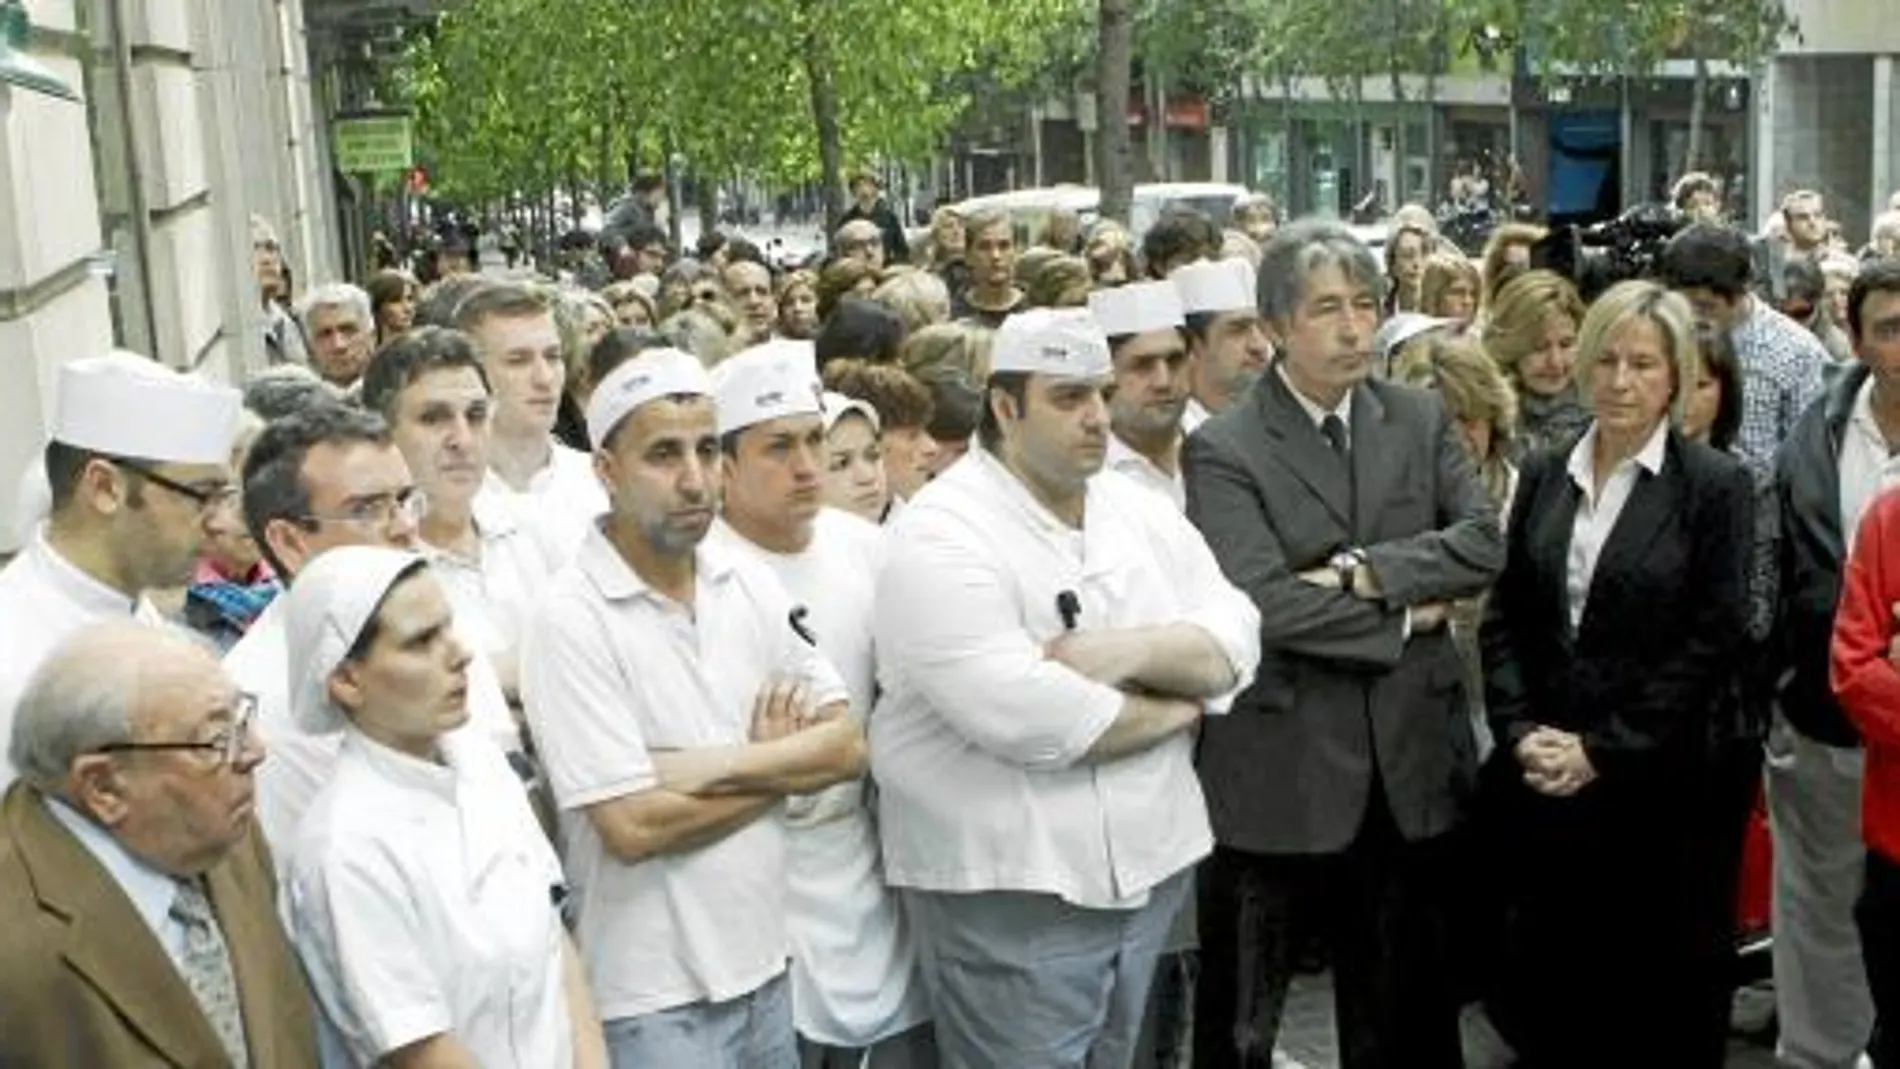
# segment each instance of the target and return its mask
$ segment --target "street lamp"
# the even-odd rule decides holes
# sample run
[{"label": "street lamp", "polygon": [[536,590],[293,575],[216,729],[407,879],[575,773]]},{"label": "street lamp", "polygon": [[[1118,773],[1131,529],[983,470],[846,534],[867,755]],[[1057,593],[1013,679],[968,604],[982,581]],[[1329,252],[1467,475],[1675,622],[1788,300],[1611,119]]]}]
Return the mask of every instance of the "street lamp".
[{"label": "street lamp", "polygon": [[0,83],[75,102],[80,100],[79,94],[51,71],[25,52],[30,22],[22,0],[0,0]]}]

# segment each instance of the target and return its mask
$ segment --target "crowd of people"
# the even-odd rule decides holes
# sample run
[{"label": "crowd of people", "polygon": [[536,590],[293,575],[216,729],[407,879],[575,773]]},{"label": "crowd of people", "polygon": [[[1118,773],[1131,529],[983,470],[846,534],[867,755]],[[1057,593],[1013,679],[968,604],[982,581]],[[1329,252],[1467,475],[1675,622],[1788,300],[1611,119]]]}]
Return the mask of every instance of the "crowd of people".
[{"label": "crowd of people", "polygon": [[1174,209],[1144,233],[1054,215],[1032,237],[1006,214],[940,212],[913,248],[866,176],[821,265],[787,269],[742,240],[710,237],[684,258],[637,207],[543,280],[484,277],[473,255],[291,294],[274,234],[260,219],[252,236],[271,367],[229,388],[120,352],[63,364],[45,454],[22,476],[21,552],[0,571],[0,1047],[4,1066],[612,1066],[616,1069],[1010,1069],[1291,1066],[1280,1027],[1297,973],[1328,968],[1345,1069],[1463,1067],[1478,1022],[1526,1069],[1717,1068],[1725,1059],[1743,833],[1765,774],[1775,835],[1775,981],[1785,1065],[1900,1067],[1900,565],[1890,563],[1900,522],[1900,227],[1884,216],[1864,257],[1834,250],[1818,197],[1791,195],[1768,278],[1759,241],[1719,219],[1693,175],[1678,190],[1694,220],[1662,249],[1654,276],[1590,293],[1532,261],[1542,230],[1509,223],[1473,261],[1407,208],[1378,252],[1332,221],[1281,221],[1265,197],[1238,203],[1229,225]]}]

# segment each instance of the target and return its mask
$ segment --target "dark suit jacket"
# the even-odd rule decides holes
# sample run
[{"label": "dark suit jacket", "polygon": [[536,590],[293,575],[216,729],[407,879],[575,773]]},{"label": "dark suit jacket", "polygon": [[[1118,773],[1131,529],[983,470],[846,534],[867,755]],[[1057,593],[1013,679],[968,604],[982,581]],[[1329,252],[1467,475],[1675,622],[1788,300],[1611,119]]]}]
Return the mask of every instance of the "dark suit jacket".
[{"label": "dark suit jacket", "polygon": [[[1503,563],[1503,543],[1495,510],[1437,396],[1377,379],[1355,386],[1350,427],[1352,470],[1334,453],[1276,372],[1269,371],[1243,402],[1209,420],[1186,443],[1184,461],[1189,516],[1204,535],[1230,581],[1249,594],[1262,614],[1262,660],[1255,681],[1226,716],[1206,719],[1199,766],[1217,841],[1225,846],[1262,853],[1336,853],[1352,842],[1362,822],[1376,769],[1397,826],[1409,840],[1437,835],[1454,825],[1476,769],[1459,657],[1444,629],[1404,639],[1404,606],[1475,594],[1487,586]],[[1383,604],[1315,587],[1296,577],[1346,547],[1363,547],[1386,592]]]},{"label": "dark suit jacket", "polygon": [[[4,1069],[221,1069],[230,1065],[213,1030],[168,955],[115,882],[76,839],[47,812],[37,791],[16,781],[0,803],[0,1066]],[[274,910],[274,869],[256,828],[206,876],[209,896],[228,947],[239,991],[252,1067],[259,1069],[316,1069],[318,1057],[307,989]]]},{"label": "dark suit jacket", "polygon": [[1483,632],[1488,707],[1502,765],[1511,768],[1515,743],[1540,723],[1579,733],[1600,779],[1584,791],[1613,796],[1672,782],[1685,763],[1704,756],[1711,717],[1733,714],[1748,618],[1748,571],[1753,533],[1754,484],[1744,466],[1734,458],[1671,432],[1661,472],[1642,472],[1601,551],[1580,625],[1572,636],[1567,623],[1567,557],[1581,492],[1568,475],[1566,453],[1539,453],[1523,468],[1511,518],[1506,569],[1492,593]]}]

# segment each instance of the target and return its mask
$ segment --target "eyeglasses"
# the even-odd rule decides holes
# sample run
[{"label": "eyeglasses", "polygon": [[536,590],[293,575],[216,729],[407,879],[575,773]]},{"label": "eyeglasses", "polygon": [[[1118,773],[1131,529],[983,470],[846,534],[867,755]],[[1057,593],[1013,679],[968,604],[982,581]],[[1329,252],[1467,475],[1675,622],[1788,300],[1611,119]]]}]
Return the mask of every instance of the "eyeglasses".
[{"label": "eyeglasses", "polygon": [[423,498],[413,486],[392,494],[383,494],[358,499],[347,504],[341,514],[307,514],[295,518],[308,524],[335,523],[387,529],[394,526],[399,518],[411,524],[419,523],[424,510]]},{"label": "eyeglasses", "polygon": [[175,480],[163,475],[144,463],[120,458],[108,458],[113,464],[136,473],[145,479],[163,488],[190,499],[202,510],[210,510],[231,501],[238,491],[231,483],[221,481],[210,485],[192,485]]},{"label": "eyeglasses", "polygon": [[113,743],[98,747],[95,752],[106,753],[152,751],[198,751],[216,756],[221,767],[233,767],[242,758],[257,714],[258,700],[252,693],[238,692],[233,703],[233,715],[230,725],[209,739],[195,742],[129,742]]}]

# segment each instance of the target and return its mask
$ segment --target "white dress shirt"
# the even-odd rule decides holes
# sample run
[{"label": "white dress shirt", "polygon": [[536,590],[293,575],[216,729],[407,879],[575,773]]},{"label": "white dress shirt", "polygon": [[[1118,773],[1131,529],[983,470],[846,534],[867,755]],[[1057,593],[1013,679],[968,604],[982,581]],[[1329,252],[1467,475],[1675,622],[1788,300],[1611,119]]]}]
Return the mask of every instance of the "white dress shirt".
[{"label": "white dress shirt", "polygon": [[1190,396],[1184,410],[1181,424],[1183,435],[1191,434],[1210,418],[1212,414],[1198,398]]},{"label": "white dress shirt", "polygon": [[522,650],[523,699],[552,790],[563,816],[566,870],[578,893],[577,937],[603,1020],[635,1017],[703,1001],[723,1002],[755,990],[786,970],[786,842],[781,814],[774,811],[707,845],[624,864],[610,855],[587,813],[589,807],[659,786],[652,751],[747,744],[755,696],[775,676],[806,678],[816,706],[850,697],[835,671],[789,624],[793,603],[769,568],[712,543],[699,546],[692,605],[680,605],[642,581],[596,525],[574,563],[557,575],[531,617]]},{"label": "white dress shirt", "polygon": [[[793,799],[787,810],[787,922],[792,948],[791,974],[795,1022],[800,1035],[830,1046],[858,1049],[912,1028],[929,1017],[918,975],[915,950],[892,893],[884,884],[877,839],[861,780],[837,784],[810,798]],[[872,637],[875,577],[882,550],[882,529],[851,514],[826,507],[817,515],[811,545],[796,555],[771,552],[746,539],[721,520],[707,542],[756,559],[772,569],[792,598],[809,611],[803,619],[821,652],[838,671],[850,696],[850,712],[861,722],[869,714],[875,691],[875,662]]]},{"label": "white dress shirt", "polygon": [[1871,408],[1874,380],[1870,375],[1857,392],[1844,432],[1840,450],[1838,480],[1839,506],[1845,549],[1851,555],[1867,506],[1882,492],[1900,482],[1900,457],[1892,452]]},{"label": "white dress shirt", "polygon": [[115,619],[135,619],[157,626],[169,626],[150,605],[103,584],[68,561],[48,544],[42,524],[22,551],[0,571],[0,790],[17,777],[6,752],[17,705],[33,674],[64,640],[88,625]]},{"label": "white dress shirt", "polygon": [[558,907],[565,888],[560,866],[528,804],[524,788],[499,748],[481,731],[457,730],[440,738],[441,765],[387,748],[346,727],[332,777],[311,806],[287,863],[283,901],[287,927],[316,997],[327,1045],[347,1050],[353,1064],[370,1065],[396,1049],[441,1034],[451,1035],[486,1069],[542,1069],[573,1064],[572,1031],[563,981],[565,934]]},{"label": "white dress shirt", "polygon": [[1165,497],[1180,511],[1185,511],[1185,482],[1179,464],[1172,473],[1166,471],[1112,433],[1108,437],[1104,466],[1125,476],[1136,483]]},{"label": "white dress shirt", "polygon": [[608,498],[594,471],[592,456],[550,439],[551,453],[549,463],[532,477],[525,492],[512,489],[493,469],[486,473],[481,493],[512,510],[521,520],[541,525],[564,563],[572,559],[596,518],[608,510]]},{"label": "white dress shirt", "polygon": [[[254,773],[257,816],[281,873],[306,811],[335,771],[343,733],[311,734],[299,728],[291,711],[288,648],[284,625],[284,598],[273,601],[223,659],[223,667],[237,687],[257,697],[257,714],[254,729],[267,747],[267,758]],[[505,750],[520,750],[520,734],[491,664],[485,657],[473,657],[467,669],[469,724],[486,734]],[[457,634],[473,644],[459,628]]]},{"label": "white dress shirt", "polygon": [[180,889],[177,879],[152,867],[129,851],[104,828],[83,816],[60,799],[46,797],[42,801],[50,815],[69,832],[124,893],[138,915],[151,931],[173,963],[183,970],[187,934],[182,924],[170,915]]},{"label": "white dress shirt", "polygon": [[458,629],[481,652],[492,655],[518,650],[522,630],[533,601],[572,551],[564,555],[534,519],[518,516],[512,507],[484,489],[473,501],[473,520],[480,543],[476,559],[418,540],[417,550],[428,561],[451,601]]},{"label": "white dress shirt", "polygon": [[1583,495],[1575,514],[1566,563],[1566,596],[1569,625],[1573,633],[1580,627],[1599,557],[1637,483],[1640,469],[1654,475],[1661,471],[1665,462],[1668,424],[1661,421],[1638,453],[1617,463],[1599,491],[1595,485],[1593,450],[1599,433],[1594,422],[1573,448],[1568,458],[1567,473]]},{"label": "white dress shirt", "polygon": [[[869,725],[887,880],[893,885],[952,892],[1000,890],[1049,893],[1086,908],[1134,908],[1146,903],[1149,889],[1208,854],[1212,843],[1205,803],[1191,762],[1192,738],[1183,732],[1139,754],[1091,764],[1084,754],[1120,715],[1126,696],[1043,656],[1043,644],[1065,631],[1057,600],[1064,591],[1077,595],[1080,630],[1105,630],[1183,623],[1199,626],[1226,652],[1240,689],[1250,681],[1259,659],[1259,616],[1250,600],[1227,582],[1201,536],[1169,502],[1107,470],[1089,479],[1082,530],[1060,522],[998,461],[979,448],[927,486],[890,529],[875,602],[881,695]],[[1209,702],[1209,711],[1224,711],[1231,695]]]}]

